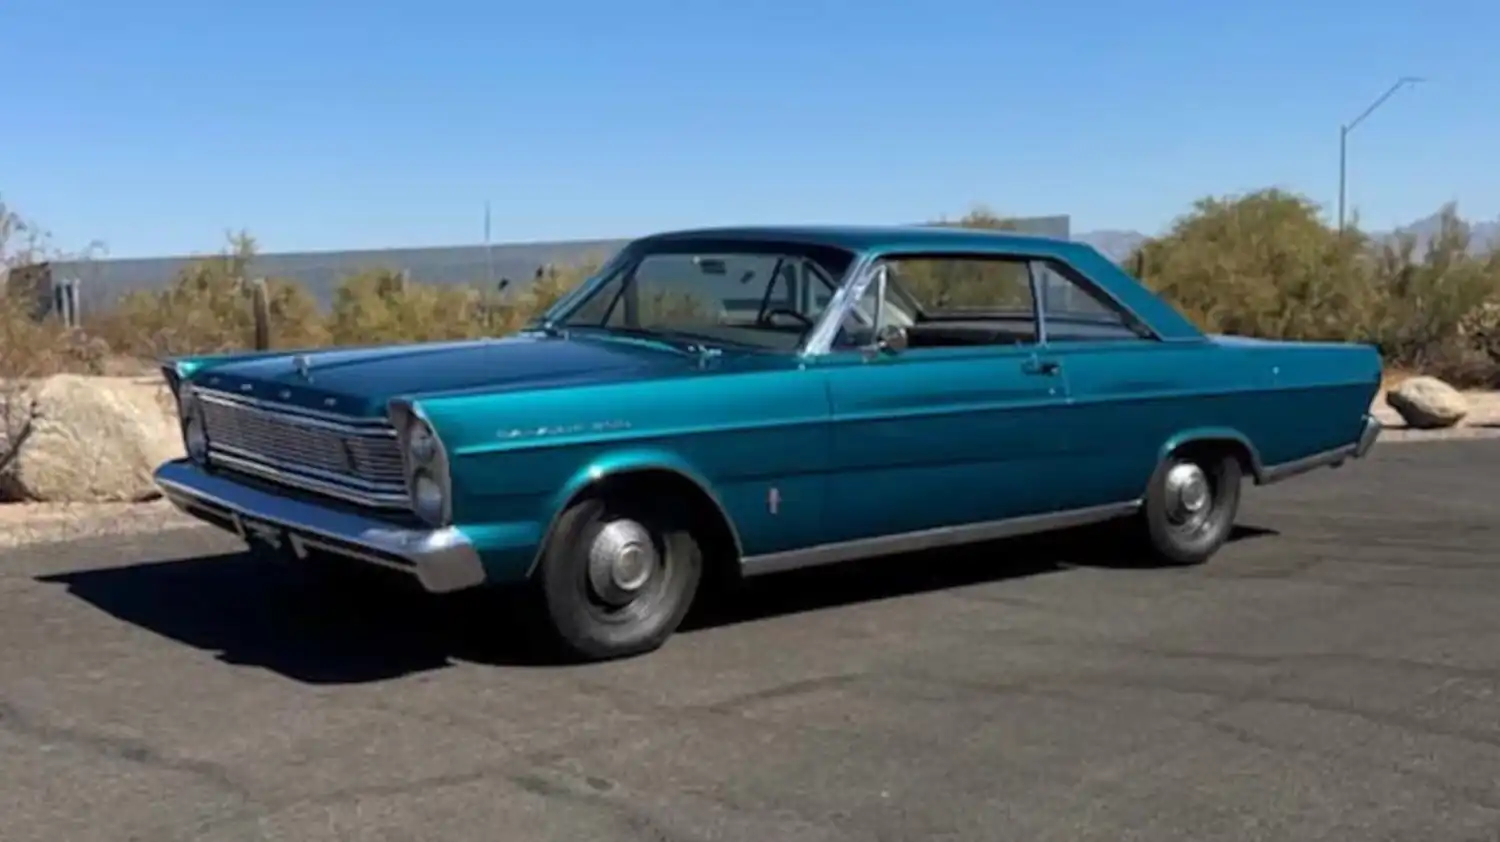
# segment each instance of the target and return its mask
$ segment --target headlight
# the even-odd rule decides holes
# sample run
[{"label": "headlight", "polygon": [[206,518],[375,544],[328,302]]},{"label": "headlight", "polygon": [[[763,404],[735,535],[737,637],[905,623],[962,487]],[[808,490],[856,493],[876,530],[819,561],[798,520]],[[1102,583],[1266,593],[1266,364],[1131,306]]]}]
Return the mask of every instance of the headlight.
[{"label": "headlight", "polygon": [[424,423],[420,421],[415,421],[412,426],[408,442],[408,450],[411,461],[414,466],[427,465],[437,454],[437,443],[430,428]]},{"label": "headlight", "polygon": [[179,394],[179,412],[185,450],[188,456],[195,462],[202,464],[207,461],[209,444],[201,407],[192,388],[184,384]]},{"label": "headlight", "polygon": [[441,444],[430,424],[416,412],[408,416],[404,437],[406,466],[411,509],[416,516],[432,526],[445,526],[450,518],[450,494],[447,459]]},{"label": "headlight", "polygon": [[443,485],[435,478],[424,470],[419,470],[413,475],[412,488],[412,505],[414,513],[423,520],[434,525],[440,524],[445,519],[446,497]]}]

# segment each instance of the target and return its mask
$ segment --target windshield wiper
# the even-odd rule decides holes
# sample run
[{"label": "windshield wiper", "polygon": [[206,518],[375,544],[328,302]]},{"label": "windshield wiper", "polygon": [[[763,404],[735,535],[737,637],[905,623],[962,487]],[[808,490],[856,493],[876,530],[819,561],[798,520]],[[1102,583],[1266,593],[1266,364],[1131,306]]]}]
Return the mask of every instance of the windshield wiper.
[{"label": "windshield wiper", "polygon": [[566,331],[559,327],[553,319],[538,319],[527,324],[522,330],[534,332],[538,332],[550,338],[562,338],[566,336]]}]

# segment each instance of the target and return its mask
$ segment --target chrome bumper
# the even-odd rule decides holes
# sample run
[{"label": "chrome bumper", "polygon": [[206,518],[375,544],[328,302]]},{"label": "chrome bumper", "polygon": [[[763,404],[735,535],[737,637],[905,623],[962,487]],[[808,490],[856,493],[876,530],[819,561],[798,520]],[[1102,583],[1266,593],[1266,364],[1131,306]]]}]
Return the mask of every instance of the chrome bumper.
[{"label": "chrome bumper", "polygon": [[269,493],[205,471],[186,459],[163,463],[153,476],[167,498],[182,511],[221,528],[238,533],[242,539],[288,544],[299,559],[305,556],[310,548],[414,574],[425,589],[438,594],[482,585],[486,577],[477,550],[459,530],[452,528],[426,530],[402,528],[389,523]]},{"label": "chrome bumper", "polygon": [[1353,454],[1354,458],[1362,458],[1370,451],[1383,429],[1382,423],[1373,415],[1367,415],[1364,428],[1356,444]]}]

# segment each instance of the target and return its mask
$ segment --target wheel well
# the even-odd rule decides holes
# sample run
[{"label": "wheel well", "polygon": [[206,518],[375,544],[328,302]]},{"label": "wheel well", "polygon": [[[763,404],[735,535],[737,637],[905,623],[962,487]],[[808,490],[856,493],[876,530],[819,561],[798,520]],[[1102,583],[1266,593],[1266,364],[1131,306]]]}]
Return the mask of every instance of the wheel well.
[{"label": "wheel well", "polygon": [[1225,454],[1233,456],[1239,464],[1244,476],[1255,479],[1259,476],[1253,455],[1249,449],[1243,442],[1230,438],[1206,438],[1187,441],[1174,448],[1172,454],[1190,457],[1195,456],[1211,456]]},{"label": "wheel well", "polygon": [[736,535],[723,509],[698,483],[675,471],[662,468],[648,468],[609,474],[591,484],[568,504],[590,496],[605,498],[617,496],[681,499],[690,509],[690,528],[703,554],[705,574],[715,577],[732,577],[738,575],[740,550]]}]

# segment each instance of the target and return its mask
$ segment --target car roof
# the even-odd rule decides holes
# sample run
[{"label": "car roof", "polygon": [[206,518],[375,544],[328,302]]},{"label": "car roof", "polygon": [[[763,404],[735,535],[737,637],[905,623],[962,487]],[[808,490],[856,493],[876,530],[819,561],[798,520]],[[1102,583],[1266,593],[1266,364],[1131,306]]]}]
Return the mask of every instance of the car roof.
[{"label": "car roof", "polygon": [[707,240],[768,240],[838,248],[854,252],[876,251],[1009,252],[1042,255],[1063,255],[1078,247],[1077,243],[1064,239],[991,229],[967,228],[936,225],[882,226],[826,226],[806,225],[788,226],[756,225],[686,229],[656,233],[637,240],[642,244]]}]

